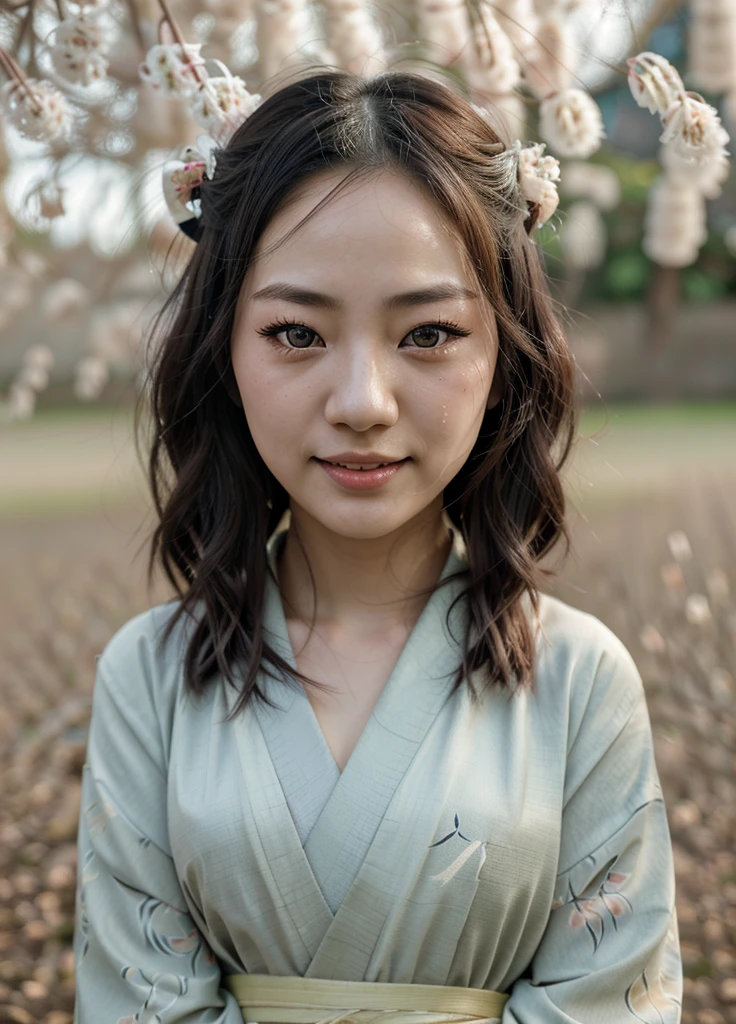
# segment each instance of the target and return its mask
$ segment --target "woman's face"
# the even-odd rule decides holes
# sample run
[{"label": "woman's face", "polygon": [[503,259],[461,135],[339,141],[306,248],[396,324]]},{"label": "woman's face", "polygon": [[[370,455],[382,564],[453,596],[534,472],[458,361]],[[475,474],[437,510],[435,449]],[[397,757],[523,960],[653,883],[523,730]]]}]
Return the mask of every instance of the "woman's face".
[{"label": "woman's face", "polygon": [[[263,461],[290,496],[293,515],[305,514],[340,536],[371,540],[396,531],[433,507],[440,513],[443,491],[465,463],[478,436],[485,410],[500,400],[500,381],[494,381],[498,340],[492,311],[464,266],[462,245],[444,215],[409,179],[395,172],[384,172],[350,185],[273,252],[249,268],[240,295],[232,337],[232,363],[248,426]],[[328,171],[314,179],[297,200],[274,216],[259,243],[259,254],[281,239],[345,175]],[[330,469],[326,462],[360,463],[406,460],[378,486],[365,487],[377,477]]]}]

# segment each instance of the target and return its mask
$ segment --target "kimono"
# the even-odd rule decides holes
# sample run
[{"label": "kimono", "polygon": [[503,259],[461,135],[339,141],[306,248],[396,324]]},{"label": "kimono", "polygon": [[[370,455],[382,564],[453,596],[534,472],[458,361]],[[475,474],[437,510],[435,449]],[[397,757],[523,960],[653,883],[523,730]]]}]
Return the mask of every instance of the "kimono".
[{"label": "kimono", "polygon": [[[224,722],[238,695],[217,676],[200,699],[184,690],[182,667],[189,626],[180,620],[169,642],[159,650],[157,636],[175,608],[171,601],[136,616],[117,632],[98,659],[78,833],[78,880],[74,943],[77,991],[74,1024],[242,1024],[243,1014],[224,978],[245,973],[491,989],[509,995],[497,1024],[676,1024],[681,1017],[682,972],[675,906],[673,855],[642,680],[626,647],[599,619],[543,594],[536,643],[535,690],[509,694],[496,689],[473,702],[466,684],[449,695],[468,619],[464,600],[445,618],[463,577],[434,592],[416,623],[349,761],[340,773],[302,686],[260,673],[259,684],[278,708],[253,702],[232,722]],[[295,667],[279,589],[269,577],[264,611],[269,642]],[[441,580],[468,567],[463,540],[456,530]],[[267,558],[275,576],[285,529],[269,538]]]}]

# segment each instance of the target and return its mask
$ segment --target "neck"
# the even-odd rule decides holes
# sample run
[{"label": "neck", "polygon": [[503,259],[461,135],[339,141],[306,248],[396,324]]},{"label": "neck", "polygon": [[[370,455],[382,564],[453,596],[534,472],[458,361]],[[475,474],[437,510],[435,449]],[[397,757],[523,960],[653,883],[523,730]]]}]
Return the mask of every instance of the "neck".
[{"label": "neck", "polygon": [[429,599],[429,595],[415,593],[437,582],[450,553],[452,539],[443,520],[439,502],[415,520],[381,538],[355,539],[334,534],[292,502],[290,525],[278,567],[279,582],[287,617],[311,623],[336,635],[370,634],[387,630],[411,629]]}]

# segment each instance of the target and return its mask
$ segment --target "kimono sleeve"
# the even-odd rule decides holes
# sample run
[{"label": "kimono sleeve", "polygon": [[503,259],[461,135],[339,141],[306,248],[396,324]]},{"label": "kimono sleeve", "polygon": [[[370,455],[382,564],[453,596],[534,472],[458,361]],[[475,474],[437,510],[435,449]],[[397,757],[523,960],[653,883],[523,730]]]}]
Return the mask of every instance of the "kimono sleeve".
[{"label": "kimono sleeve", "polygon": [[673,853],[664,802],[655,762],[651,727],[641,677],[626,647],[612,633],[591,685],[571,713],[560,852],[553,900],[546,929],[528,968],[512,987],[502,1015],[502,1024],[677,1024],[681,1020],[682,972],[676,913]]},{"label": "kimono sleeve", "polygon": [[167,823],[167,771],[160,724],[136,645],[136,657],[114,659],[117,675],[110,670],[104,653],[98,662],[82,790],[78,837],[78,870],[74,941],[76,980],[75,1024],[242,1024],[242,1014],[233,996],[221,987],[221,971],[207,943],[189,916],[169,848]]}]

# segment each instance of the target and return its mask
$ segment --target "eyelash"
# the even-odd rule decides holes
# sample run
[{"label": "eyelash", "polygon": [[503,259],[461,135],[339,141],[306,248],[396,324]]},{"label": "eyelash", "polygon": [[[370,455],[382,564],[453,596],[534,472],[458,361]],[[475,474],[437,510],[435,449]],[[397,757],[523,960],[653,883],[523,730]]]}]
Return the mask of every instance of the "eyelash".
[{"label": "eyelash", "polygon": [[[313,350],[313,346],[302,348],[283,345],[276,337],[290,327],[303,327],[310,331],[317,337],[320,336],[305,324],[295,322],[285,319],[278,319],[263,328],[257,330],[258,334],[266,338],[268,342],[287,355],[292,353]],[[448,332],[451,337],[468,337],[471,332],[462,328],[455,321],[439,320],[434,322],[422,324],[412,329],[409,334],[419,330],[424,327],[437,328]],[[450,343],[449,340],[442,344],[427,348],[418,345],[410,346],[419,351],[433,352],[445,347]]]}]

